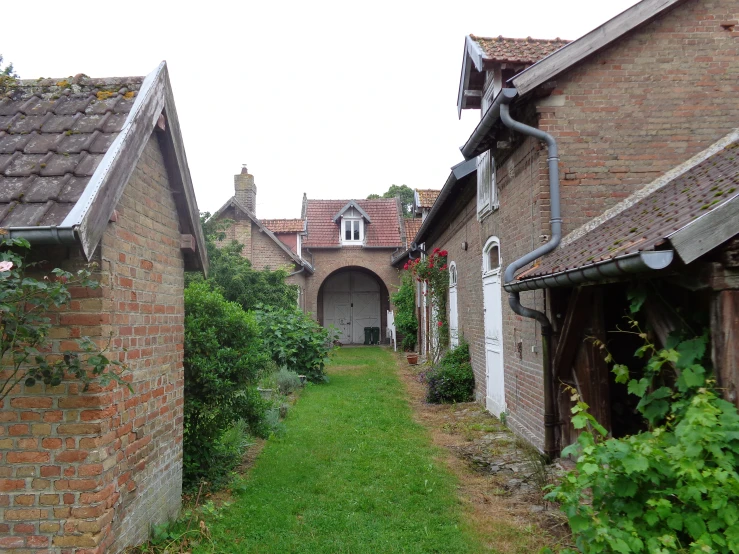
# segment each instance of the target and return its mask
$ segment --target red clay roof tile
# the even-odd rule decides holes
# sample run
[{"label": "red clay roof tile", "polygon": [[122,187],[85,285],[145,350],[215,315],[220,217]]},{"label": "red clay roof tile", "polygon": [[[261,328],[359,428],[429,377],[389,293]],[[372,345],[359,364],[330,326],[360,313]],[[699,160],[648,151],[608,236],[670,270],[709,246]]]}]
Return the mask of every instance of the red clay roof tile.
[{"label": "red clay roof tile", "polygon": [[534,39],[530,37],[523,39],[499,37],[495,38],[481,37],[470,35],[473,40],[481,47],[487,58],[499,62],[511,62],[532,64],[547,56],[572,41],[559,39]]},{"label": "red clay roof tile", "polygon": [[261,219],[262,224],[268,229],[274,233],[299,233],[304,231],[305,225],[305,221],[302,219]]},{"label": "red clay roof tile", "polygon": [[[365,228],[365,246],[384,247],[402,247],[399,224],[400,219],[396,199],[375,199],[373,200],[354,200],[368,215],[372,221]],[[339,224],[333,221],[333,217],[351,201],[349,200],[312,200],[308,199],[306,209],[306,225],[307,237],[303,244],[307,247],[340,247],[340,233]]]},{"label": "red clay roof tile", "polygon": [[418,192],[419,203],[417,207],[422,208],[431,208],[436,200],[438,196],[441,191],[433,189],[416,189],[417,194]]}]

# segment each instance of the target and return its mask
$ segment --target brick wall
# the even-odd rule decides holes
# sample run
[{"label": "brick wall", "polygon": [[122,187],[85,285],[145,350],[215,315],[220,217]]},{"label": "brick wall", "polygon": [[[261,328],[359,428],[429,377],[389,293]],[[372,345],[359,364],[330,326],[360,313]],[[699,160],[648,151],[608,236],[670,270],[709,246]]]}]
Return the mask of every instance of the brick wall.
[{"label": "brick wall", "polygon": [[[52,352],[75,348],[75,337],[90,336],[105,344],[111,335],[113,348],[128,365],[133,394],[124,388],[112,386],[104,390],[94,386],[84,394],[76,383],[64,383],[56,387],[19,387],[0,411],[0,547],[21,552],[86,553],[115,552],[146,539],[151,525],[176,516],[180,507],[182,450],[183,368],[183,260],[179,247],[178,221],[156,138],[150,139],[117,207],[119,219],[108,226],[97,254],[101,289],[76,291],[70,308],[53,315]],[[78,256],[61,265],[72,268],[80,262]]]},{"label": "brick wall", "polygon": [[708,146],[739,125],[739,34],[720,26],[721,22],[739,19],[739,4],[734,0],[689,0],[653,22],[620,39],[617,44],[598,53],[557,79],[557,88],[551,98],[542,102],[540,128],[556,136],[560,147],[562,178],[562,201],[565,233],[577,228],[655,178]]}]

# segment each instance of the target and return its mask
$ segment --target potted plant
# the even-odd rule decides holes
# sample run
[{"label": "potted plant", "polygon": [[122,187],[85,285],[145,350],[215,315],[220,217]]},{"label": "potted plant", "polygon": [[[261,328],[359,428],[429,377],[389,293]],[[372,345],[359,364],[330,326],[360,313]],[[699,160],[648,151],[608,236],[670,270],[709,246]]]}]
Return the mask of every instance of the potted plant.
[{"label": "potted plant", "polygon": [[418,353],[412,352],[410,352],[406,354],[406,357],[409,365],[416,365],[418,362]]}]

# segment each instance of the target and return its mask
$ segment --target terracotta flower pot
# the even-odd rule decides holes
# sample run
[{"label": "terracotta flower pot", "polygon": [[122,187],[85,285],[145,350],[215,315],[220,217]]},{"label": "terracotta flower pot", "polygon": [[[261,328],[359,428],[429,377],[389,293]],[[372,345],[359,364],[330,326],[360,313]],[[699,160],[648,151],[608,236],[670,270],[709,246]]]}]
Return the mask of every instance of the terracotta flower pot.
[{"label": "terracotta flower pot", "polygon": [[409,365],[416,365],[418,362],[418,354],[416,353],[410,353],[406,355],[407,359]]}]

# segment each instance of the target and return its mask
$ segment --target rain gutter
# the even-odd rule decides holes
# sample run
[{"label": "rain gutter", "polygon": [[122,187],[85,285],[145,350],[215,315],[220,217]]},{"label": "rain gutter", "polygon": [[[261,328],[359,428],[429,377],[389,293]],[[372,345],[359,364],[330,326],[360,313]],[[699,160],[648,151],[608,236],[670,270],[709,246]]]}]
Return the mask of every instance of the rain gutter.
[{"label": "rain gutter", "polygon": [[21,238],[25,239],[32,244],[48,244],[79,245],[77,226],[70,227],[44,226],[12,227],[7,230],[11,238]]},{"label": "rain gutter", "polygon": [[512,293],[539,289],[578,285],[592,283],[608,279],[622,277],[626,275],[662,269],[666,268],[674,260],[674,250],[669,250],[639,252],[622,256],[583,267],[571,269],[548,275],[507,283],[503,287],[507,292]]}]

